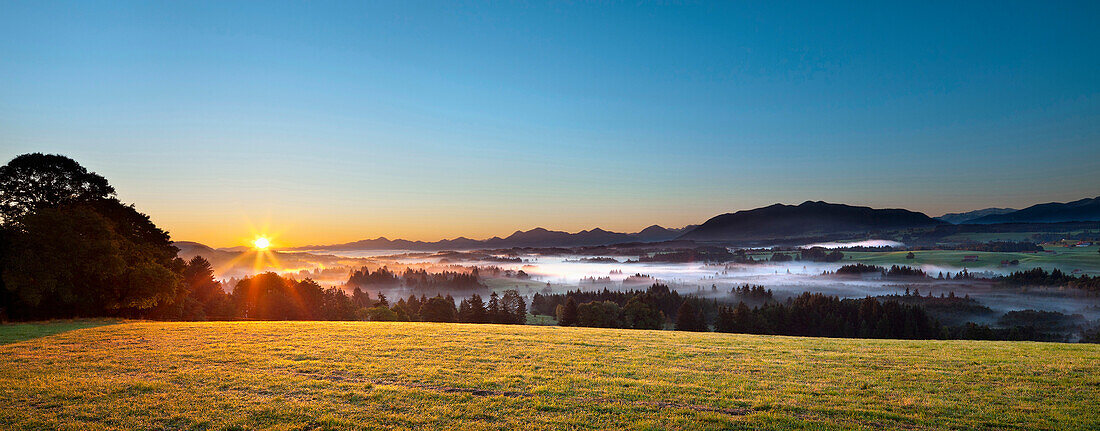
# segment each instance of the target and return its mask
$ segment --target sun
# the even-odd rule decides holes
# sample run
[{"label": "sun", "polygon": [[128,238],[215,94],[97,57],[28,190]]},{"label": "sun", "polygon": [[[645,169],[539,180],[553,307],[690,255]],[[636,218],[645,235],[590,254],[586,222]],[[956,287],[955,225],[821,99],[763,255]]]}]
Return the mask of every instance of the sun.
[{"label": "sun", "polygon": [[253,240],[253,247],[258,250],[264,250],[268,248],[271,244],[269,239],[261,236]]}]

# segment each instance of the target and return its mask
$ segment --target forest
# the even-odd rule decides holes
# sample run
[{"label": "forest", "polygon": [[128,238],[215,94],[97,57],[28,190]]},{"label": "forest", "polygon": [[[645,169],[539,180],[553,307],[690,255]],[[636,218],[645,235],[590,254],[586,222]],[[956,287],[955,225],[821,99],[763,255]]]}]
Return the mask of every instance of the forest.
[{"label": "forest", "polygon": [[445,271],[430,273],[423,269],[408,268],[400,274],[391,271],[385,266],[372,272],[368,268],[364,267],[351,273],[345,285],[350,288],[354,287],[373,288],[383,287],[404,286],[416,290],[433,291],[482,289],[486,286],[480,281],[479,270],[476,266],[468,272],[450,271]]},{"label": "forest", "polygon": [[[758,286],[744,286],[733,290],[732,302],[680,294],[657,282],[646,290],[614,291],[571,291],[564,294],[535,295],[531,309],[533,313],[553,315],[561,326],[599,327],[639,329],[666,329],[778,335],[847,338],[1020,340],[1045,341],[1069,341],[1068,333],[1080,328],[1084,341],[1097,340],[1097,329],[1085,327],[1083,318],[1033,310],[1005,314],[997,327],[967,322],[970,317],[992,314],[991,310],[966,297],[958,297],[953,293],[936,297],[907,289],[904,295],[845,299],[820,293],[808,292],[777,302],[770,291]],[[944,325],[937,316],[950,321],[952,325]]]}]

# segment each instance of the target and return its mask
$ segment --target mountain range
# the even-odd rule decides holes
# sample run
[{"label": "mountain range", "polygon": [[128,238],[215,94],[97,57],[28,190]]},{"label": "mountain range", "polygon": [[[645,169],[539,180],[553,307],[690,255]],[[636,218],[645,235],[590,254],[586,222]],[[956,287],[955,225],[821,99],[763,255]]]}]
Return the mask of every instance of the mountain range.
[{"label": "mountain range", "polygon": [[594,246],[634,242],[660,242],[674,239],[695,227],[694,225],[676,229],[665,228],[657,225],[653,225],[635,233],[624,233],[607,231],[599,228],[584,230],[574,233],[537,228],[525,231],[517,231],[505,238],[495,237],[484,240],[476,240],[463,237],[453,239],[430,242],[399,239],[389,239],[382,237],[332,245],[296,247],[288,250],[408,250],[425,251],[525,247],[565,247]]},{"label": "mountain range", "polygon": [[1019,209],[1007,208],[986,208],[984,209],[958,213],[950,213],[934,218],[953,224],[961,224],[984,216],[1004,214],[1017,211]]},{"label": "mountain range", "polygon": [[[652,243],[675,240],[709,242],[788,240],[832,238],[879,232],[929,228],[954,224],[1051,223],[1073,221],[1100,221],[1100,197],[1064,203],[1049,203],[1036,205],[1020,210],[1005,208],[990,208],[962,213],[946,214],[935,219],[922,213],[901,209],[879,209],[818,201],[807,201],[798,205],[775,204],[770,206],[718,215],[701,224],[672,229],[654,225],[634,233],[613,232],[597,228],[572,233],[541,228],[515,232],[508,236],[478,240],[462,237],[438,241],[414,241],[381,237],[340,244],[307,246],[284,249],[290,251],[329,250],[400,250],[423,251],[483,249],[522,247],[578,247],[633,243]],[[247,247],[220,249],[224,251],[241,251]],[[189,249],[202,245],[195,243],[185,243]]]},{"label": "mountain range", "polygon": [[991,214],[969,220],[963,223],[973,224],[1020,223],[1052,223],[1078,221],[1100,221],[1100,197],[1095,197],[1064,203],[1055,202],[1035,205],[1017,211],[1000,214]]}]

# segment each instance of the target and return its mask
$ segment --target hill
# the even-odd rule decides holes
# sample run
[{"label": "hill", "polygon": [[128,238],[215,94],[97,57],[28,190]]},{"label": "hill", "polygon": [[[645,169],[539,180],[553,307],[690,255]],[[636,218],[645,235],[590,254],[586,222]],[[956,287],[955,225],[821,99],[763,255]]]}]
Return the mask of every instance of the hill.
[{"label": "hill", "polygon": [[987,208],[983,209],[959,213],[950,213],[934,218],[953,224],[958,224],[989,215],[995,215],[1004,214],[1016,211],[1018,209],[1008,208]]},{"label": "hill", "polygon": [[1021,210],[1004,214],[989,215],[970,220],[965,223],[974,224],[1017,223],[1052,223],[1078,221],[1100,221],[1100,197],[1083,199],[1071,202],[1063,203],[1055,202],[1035,205]]},{"label": "hill", "polygon": [[382,428],[481,429],[691,429],[772,428],[825,429],[1097,429],[1100,419],[1094,400],[1100,399],[1100,346],[1017,342],[908,341],[806,338],[678,332],[522,326],[361,322],[133,322],[72,331],[0,346],[0,421],[10,429],[370,429]]},{"label": "hill", "polygon": [[712,218],[693,230],[683,235],[679,239],[707,241],[744,240],[767,240],[785,238],[827,237],[835,234],[866,232],[876,230],[893,230],[943,225],[943,221],[933,219],[924,214],[901,209],[881,209],[832,203],[808,201],[796,206],[792,205],[776,204],[766,207],[723,214]]}]

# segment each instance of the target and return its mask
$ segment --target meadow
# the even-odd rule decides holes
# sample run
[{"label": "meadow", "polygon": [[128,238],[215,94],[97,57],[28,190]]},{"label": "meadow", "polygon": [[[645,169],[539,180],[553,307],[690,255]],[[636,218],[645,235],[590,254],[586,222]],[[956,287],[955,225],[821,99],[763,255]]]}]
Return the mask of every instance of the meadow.
[{"label": "meadow", "polygon": [[[1058,269],[1068,273],[1079,270],[1078,274],[1100,275],[1100,254],[1096,245],[1087,247],[1047,247],[1054,253],[986,252],[955,250],[925,250],[913,251],[915,259],[905,259],[907,251],[881,252],[844,252],[845,256],[844,262],[852,261],[883,266],[888,266],[896,264],[913,266],[930,265],[948,268],[967,268],[971,270],[980,270],[1015,271],[1041,267],[1047,270]],[[1020,265],[1013,267],[1002,267],[1000,263],[1004,260],[1018,260]],[[964,256],[979,256],[977,261],[963,262]]]},{"label": "meadow", "polygon": [[107,319],[82,319],[78,320],[66,320],[39,322],[19,323],[7,324],[0,327],[0,345],[46,336],[68,331],[117,323],[117,320]]},{"label": "meadow", "polygon": [[[378,429],[382,428],[503,429],[749,429],[767,427],[786,429],[1096,429],[1100,424],[1100,346],[1020,342],[918,341],[805,338],[704,333],[523,326],[363,322],[126,322],[76,330],[0,345],[0,421],[9,429]],[[2,325],[2,334],[19,326]]]}]

